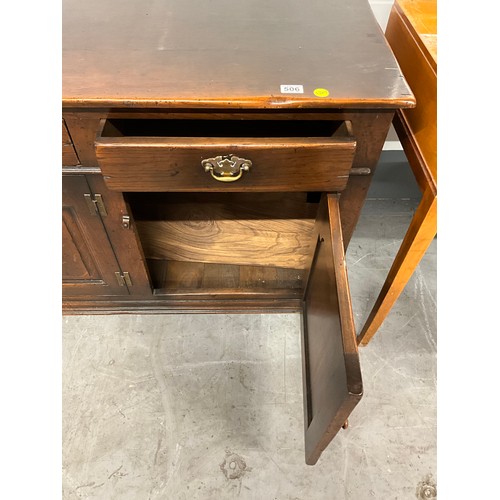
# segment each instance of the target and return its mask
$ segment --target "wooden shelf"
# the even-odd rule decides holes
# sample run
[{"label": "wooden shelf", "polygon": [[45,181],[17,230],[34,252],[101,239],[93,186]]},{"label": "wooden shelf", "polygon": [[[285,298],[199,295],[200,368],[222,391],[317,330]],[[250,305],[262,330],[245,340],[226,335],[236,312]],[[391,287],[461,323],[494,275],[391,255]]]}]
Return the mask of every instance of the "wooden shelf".
[{"label": "wooden shelf", "polygon": [[146,259],[156,295],[182,295],[211,296],[215,295],[232,296],[238,296],[242,295],[255,297],[262,296],[267,297],[271,294],[276,297],[284,298],[288,297],[295,298],[300,297],[303,291],[305,270],[301,269],[294,269],[264,266],[248,266],[191,262],[171,261],[155,259]]}]

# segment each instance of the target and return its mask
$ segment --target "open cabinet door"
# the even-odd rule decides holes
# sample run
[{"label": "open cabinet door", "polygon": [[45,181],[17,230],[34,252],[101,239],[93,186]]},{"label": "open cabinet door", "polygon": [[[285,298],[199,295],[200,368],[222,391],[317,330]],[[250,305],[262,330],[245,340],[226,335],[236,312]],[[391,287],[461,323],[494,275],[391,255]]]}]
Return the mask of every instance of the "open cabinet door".
[{"label": "open cabinet door", "polygon": [[341,428],[362,396],[362,382],[347,275],[341,228],[338,199],[336,195],[324,194],[320,203],[314,233],[314,253],[305,290],[304,303],[302,347],[305,425],[305,445],[306,463],[312,466],[316,463],[322,452]]}]

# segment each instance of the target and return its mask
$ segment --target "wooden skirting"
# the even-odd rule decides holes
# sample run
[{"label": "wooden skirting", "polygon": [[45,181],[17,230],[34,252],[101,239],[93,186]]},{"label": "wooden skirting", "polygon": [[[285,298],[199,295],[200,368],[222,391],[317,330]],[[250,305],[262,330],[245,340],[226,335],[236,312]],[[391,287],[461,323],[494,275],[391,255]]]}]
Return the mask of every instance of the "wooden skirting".
[{"label": "wooden skirting", "polygon": [[89,299],[77,300],[68,300],[63,303],[63,315],[110,314],[149,314],[186,313],[190,314],[201,313],[271,313],[294,312],[302,311],[302,298],[266,298],[262,297],[253,299],[237,299],[215,298],[202,300],[198,299],[180,299],[177,295],[174,300],[166,300],[164,296],[162,300],[96,300]]}]

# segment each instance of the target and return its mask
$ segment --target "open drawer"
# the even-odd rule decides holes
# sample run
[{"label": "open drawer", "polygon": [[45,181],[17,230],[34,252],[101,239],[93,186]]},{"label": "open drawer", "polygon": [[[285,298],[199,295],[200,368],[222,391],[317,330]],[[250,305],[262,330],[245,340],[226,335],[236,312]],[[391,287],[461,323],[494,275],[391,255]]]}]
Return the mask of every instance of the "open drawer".
[{"label": "open drawer", "polygon": [[143,119],[103,119],[95,143],[98,162],[108,187],[113,190],[142,192],[181,191],[339,191],[345,189],[354,155],[356,144],[351,132],[350,123],[339,120],[255,120],[217,119],[213,120]]},{"label": "open drawer", "polygon": [[302,349],[306,463],[312,465],[316,463],[322,452],[344,424],[352,411],[362,397],[362,381],[345,260],[340,220],[338,198],[333,195],[324,195],[321,201],[314,230],[313,248],[314,254],[304,293]]}]

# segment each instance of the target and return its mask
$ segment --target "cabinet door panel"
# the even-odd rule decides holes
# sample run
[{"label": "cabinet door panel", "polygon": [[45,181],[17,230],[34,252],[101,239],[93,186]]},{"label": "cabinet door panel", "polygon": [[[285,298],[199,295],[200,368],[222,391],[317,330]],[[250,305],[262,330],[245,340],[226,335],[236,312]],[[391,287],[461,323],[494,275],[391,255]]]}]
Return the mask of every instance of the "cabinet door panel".
[{"label": "cabinet door panel", "polygon": [[84,295],[128,295],[128,290],[126,286],[120,286],[115,275],[120,269],[115,257],[100,217],[97,212],[92,215],[83,195],[91,193],[84,175],[69,175],[63,177],[62,239],[63,243],[62,258],[63,295],[67,296]]},{"label": "cabinet door panel", "polygon": [[[119,266],[123,271],[128,273],[130,278],[128,288],[131,295],[152,296],[152,288],[150,284],[150,279],[138,234],[131,210],[125,200],[122,193],[112,191],[107,188],[101,175],[96,174],[85,176],[93,194],[100,193],[108,213],[102,220],[103,224],[115,253]],[[123,216],[128,218],[125,226]]]},{"label": "cabinet door panel", "polygon": [[63,281],[69,281],[73,280],[84,281],[99,280],[99,274],[78,224],[78,217],[73,208],[68,206],[64,206],[62,214],[62,228],[63,252],[62,261]]},{"label": "cabinet door panel", "polygon": [[340,429],[362,396],[362,383],[345,261],[341,230],[338,198],[333,195],[324,195],[320,204],[314,232],[314,255],[308,277],[304,299],[304,316],[302,344],[304,391],[306,464],[314,465],[322,452]]}]

